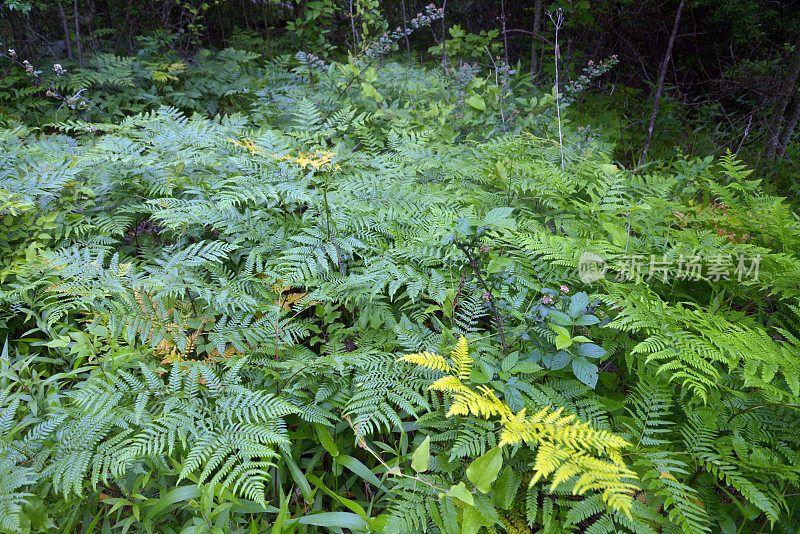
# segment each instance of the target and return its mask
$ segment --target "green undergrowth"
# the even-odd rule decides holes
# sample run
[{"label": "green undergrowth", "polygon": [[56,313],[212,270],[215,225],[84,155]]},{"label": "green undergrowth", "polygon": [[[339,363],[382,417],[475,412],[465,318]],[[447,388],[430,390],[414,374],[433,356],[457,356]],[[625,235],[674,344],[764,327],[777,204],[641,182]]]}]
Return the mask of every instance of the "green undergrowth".
[{"label": "green undergrowth", "polygon": [[686,532],[796,532],[800,526],[798,505],[800,372],[800,259],[800,219],[782,199],[770,196],[733,156],[676,161],[656,172],[632,173],[611,163],[612,145],[591,128],[564,123],[561,146],[552,95],[490,77],[459,77],[393,63],[310,65],[300,56],[263,65],[230,114],[179,104],[102,118],[90,125],[72,118],[45,132],[17,124],[0,131],[0,247],[0,324],[4,330],[0,402],[0,526],[7,532]]}]

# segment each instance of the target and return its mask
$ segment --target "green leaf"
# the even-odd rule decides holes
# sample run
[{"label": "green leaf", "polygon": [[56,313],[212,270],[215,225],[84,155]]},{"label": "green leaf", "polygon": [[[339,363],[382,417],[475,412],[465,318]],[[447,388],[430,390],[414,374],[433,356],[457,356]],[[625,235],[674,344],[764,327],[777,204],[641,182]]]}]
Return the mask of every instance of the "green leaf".
[{"label": "green leaf", "polygon": [[582,343],[576,347],[575,353],[580,356],[587,358],[599,358],[604,356],[608,352],[598,345],[594,343]]},{"label": "green leaf", "polygon": [[385,532],[387,523],[390,519],[390,515],[386,513],[382,513],[376,517],[369,520],[368,522],[368,526],[370,530],[377,533],[381,532]]},{"label": "green leaf", "polygon": [[189,485],[185,486],[179,486],[169,491],[164,495],[156,500],[151,508],[150,507],[144,521],[146,521],[153,518],[164,509],[171,505],[187,500],[199,498],[200,492],[197,485]]},{"label": "green leaf", "polygon": [[412,455],[412,469],[418,473],[424,472],[428,469],[430,460],[430,436],[427,436],[417,448]]},{"label": "green leaf", "polygon": [[519,374],[533,374],[538,372],[542,370],[542,367],[538,364],[534,362],[519,362],[511,371],[512,373]]},{"label": "green leaf", "polygon": [[551,370],[559,370],[565,367],[569,364],[573,357],[570,353],[562,350],[554,353],[546,353],[542,355],[542,363]]},{"label": "green leaf", "polygon": [[596,324],[600,322],[600,319],[594,315],[589,314],[587,315],[583,315],[579,317],[575,320],[574,324],[580,326],[588,326]]},{"label": "green leaf", "polygon": [[354,513],[342,512],[323,512],[318,514],[308,515],[294,519],[286,520],[283,524],[294,524],[311,525],[325,527],[336,527],[362,531],[367,529],[367,525],[366,521]]},{"label": "green leaf", "polygon": [[576,378],[591,388],[595,388],[598,378],[598,366],[581,357],[572,359],[572,368]]},{"label": "green leaf", "polygon": [[466,471],[467,478],[483,493],[489,493],[495,480],[499,474],[503,462],[502,451],[499,447],[495,447],[472,462]]},{"label": "green leaf", "polygon": [[280,494],[281,503],[280,510],[276,518],[271,530],[271,534],[282,534],[284,525],[289,514],[288,509],[290,503],[290,499],[288,497],[284,497],[282,490]]},{"label": "green leaf", "polygon": [[506,384],[503,390],[506,402],[513,411],[517,412],[521,410],[525,407],[525,403],[524,398],[522,394],[517,387],[509,384]]},{"label": "green leaf", "polygon": [[571,317],[576,318],[584,314],[589,304],[589,298],[585,292],[580,292],[575,294],[571,297],[569,306],[567,312]]},{"label": "green leaf", "polygon": [[573,342],[571,337],[569,335],[559,334],[555,339],[556,348],[560,350],[571,346]]},{"label": "green leaf", "polygon": [[313,423],[313,427],[320,442],[327,452],[331,454],[334,458],[339,456],[339,451],[331,434],[323,425],[317,423]]},{"label": "green leaf", "polygon": [[513,469],[509,466],[506,466],[494,486],[491,496],[492,500],[497,507],[507,511],[513,506],[518,489],[522,481],[522,477]]},{"label": "green leaf", "polygon": [[362,82],[361,87],[362,85],[362,94],[367,98],[371,98],[380,103],[383,99],[383,97],[375,88],[375,87],[368,83]]},{"label": "green leaf", "polygon": [[557,310],[550,310],[549,315],[548,313],[547,318],[562,326],[571,326],[573,323],[572,319],[562,312]]},{"label": "green leaf", "polygon": [[612,164],[605,163],[607,164],[601,164],[601,169],[607,174],[611,175],[617,172],[618,168],[618,167]]},{"label": "green leaf", "polygon": [[497,207],[488,212],[485,217],[483,223],[486,226],[504,229],[509,229],[513,230],[516,229],[516,221],[511,216],[513,212],[513,207]]},{"label": "green leaf", "polygon": [[568,330],[562,326],[555,324],[550,323],[551,327],[556,334],[567,337],[567,338],[571,339],[571,336]]},{"label": "green leaf", "polygon": [[481,111],[486,111],[486,104],[483,98],[479,95],[473,94],[466,99],[466,103],[472,107]]},{"label": "green leaf", "polygon": [[357,475],[374,486],[383,489],[380,481],[370,469],[359,460],[353,457],[346,455],[340,455],[333,460],[338,464],[344,466]]},{"label": "green leaf", "polygon": [[451,487],[448,492],[450,496],[458,499],[469,505],[474,505],[474,500],[473,496],[466,487],[463,481],[462,481],[457,484]]},{"label": "green leaf", "polygon": [[309,473],[307,476],[308,480],[315,485],[318,489],[343,505],[366,521],[369,520],[368,514],[360,504],[352,500],[346,498],[326,487],[321,479],[314,475]]},{"label": "green leaf", "polygon": [[501,369],[504,371],[508,371],[516,366],[519,359],[519,352],[515,351],[506,356],[501,363]]},{"label": "green leaf", "polygon": [[608,222],[603,222],[602,227],[611,234],[612,242],[619,247],[623,247],[627,244],[628,234],[626,230],[615,224]]},{"label": "green leaf", "polygon": [[491,528],[491,523],[475,506],[465,506],[462,517],[461,534],[478,534],[481,527]]},{"label": "green leaf", "polygon": [[282,453],[281,454],[283,460],[288,468],[293,479],[298,485],[305,500],[309,503],[313,502],[313,496],[311,487],[305,476],[289,454]]}]

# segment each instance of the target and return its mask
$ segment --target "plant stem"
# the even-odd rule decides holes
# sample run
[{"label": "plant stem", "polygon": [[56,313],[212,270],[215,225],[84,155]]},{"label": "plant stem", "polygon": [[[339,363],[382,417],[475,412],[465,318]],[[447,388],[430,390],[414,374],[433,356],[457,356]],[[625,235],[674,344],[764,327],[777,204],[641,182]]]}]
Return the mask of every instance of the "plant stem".
[{"label": "plant stem", "polygon": [[555,70],[556,104],[558,123],[559,141],[559,145],[561,161],[561,170],[564,171],[565,167],[563,146],[562,123],[560,109],[560,96],[559,75],[558,60],[560,56],[560,52],[558,44],[558,34],[563,22],[563,10],[559,8],[553,16],[552,12],[548,14],[555,27],[555,41],[554,50]]},{"label": "plant stem", "polygon": [[507,356],[507,349],[502,321],[502,318],[498,312],[493,294],[491,290],[485,282],[481,274],[480,269],[477,263],[477,259],[472,256],[467,247],[461,244],[457,244],[457,246],[466,256],[470,264],[477,279],[486,292],[489,300],[492,313],[495,319],[500,340],[503,357]]},{"label": "plant stem", "polygon": [[407,17],[405,4],[405,0],[401,0],[402,13],[403,17],[403,27],[407,49],[409,64],[410,65],[412,59],[410,49],[410,45],[408,36],[407,23]]},{"label": "plant stem", "polygon": [[673,26],[666,53],[660,69],[654,104],[649,124],[646,138],[639,161],[639,167],[644,164],[647,151],[648,150],[656,120],[668,64],[670,60],[680,21],[682,10],[686,0],[681,0],[676,15]]}]

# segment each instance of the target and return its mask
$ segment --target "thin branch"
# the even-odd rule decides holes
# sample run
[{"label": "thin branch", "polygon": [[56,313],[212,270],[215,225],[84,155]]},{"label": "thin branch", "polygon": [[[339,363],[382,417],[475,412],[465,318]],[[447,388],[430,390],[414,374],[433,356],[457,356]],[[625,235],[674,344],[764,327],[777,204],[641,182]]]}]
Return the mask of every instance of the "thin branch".
[{"label": "thin branch", "polygon": [[563,11],[560,7],[555,13],[547,13],[555,27],[555,42],[554,47],[555,53],[554,57],[555,63],[556,105],[558,122],[559,144],[561,163],[561,170],[564,171],[565,167],[563,146],[562,123],[560,109],[560,96],[559,77],[558,60],[560,56],[560,52],[558,44],[558,35],[564,19],[563,15]]},{"label": "thin branch", "polygon": [[647,134],[638,165],[641,167],[645,163],[646,154],[650,144],[656,120],[667,69],[671,56],[673,47],[676,37],[685,0],[681,0],[676,14],[667,50],[660,69],[657,87],[653,109],[650,119]]}]

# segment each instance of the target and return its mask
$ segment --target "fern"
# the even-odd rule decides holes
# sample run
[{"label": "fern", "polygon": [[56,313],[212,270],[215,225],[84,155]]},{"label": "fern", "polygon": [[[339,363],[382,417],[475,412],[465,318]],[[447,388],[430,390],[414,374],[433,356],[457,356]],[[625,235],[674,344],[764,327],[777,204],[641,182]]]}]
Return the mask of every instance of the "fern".
[{"label": "fern", "polygon": [[[454,398],[447,415],[473,416],[483,419],[499,417],[501,426],[499,446],[523,443],[536,444],[536,456],[532,466],[534,472],[531,484],[536,484],[540,479],[552,477],[552,489],[569,480],[575,494],[582,494],[588,491],[601,491],[604,499],[612,508],[630,514],[631,492],[637,487],[630,482],[638,477],[625,466],[619,451],[630,444],[624,440],[607,432],[594,430],[589,424],[573,422],[575,415],[561,416],[563,408],[555,410],[545,408],[534,414],[527,415],[524,409],[516,414],[488,388],[479,386],[477,393],[462,383],[468,379],[472,366],[466,338],[462,336],[451,355],[454,366],[447,368],[448,374],[431,384],[430,389],[446,392]],[[431,353],[424,355],[409,355],[401,359],[429,369],[442,371],[442,357]],[[606,454],[609,460],[595,458],[592,453]]]}]

